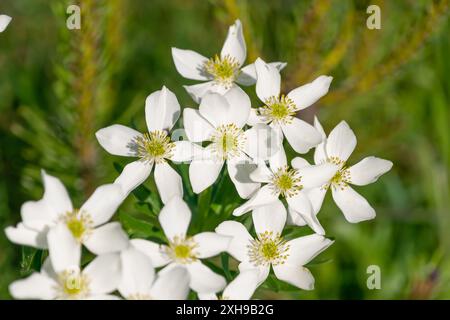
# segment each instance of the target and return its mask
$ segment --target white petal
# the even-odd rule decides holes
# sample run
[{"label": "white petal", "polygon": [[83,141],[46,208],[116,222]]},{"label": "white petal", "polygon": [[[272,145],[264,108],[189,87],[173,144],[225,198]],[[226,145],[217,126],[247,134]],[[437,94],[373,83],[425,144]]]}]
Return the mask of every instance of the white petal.
[{"label": "white petal", "polygon": [[139,294],[144,295],[148,295],[149,293],[155,277],[155,272],[150,258],[141,252],[133,248],[122,251],[120,256],[121,264],[121,280],[118,286],[118,290],[123,297],[127,298],[133,295]]},{"label": "white petal", "polygon": [[169,263],[170,259],[165,253],[162,245],[146,240],[138,239],[129,240],[132,247],[143,253],[150,258],[154,267],[160,267],[165,265]]},{"label": "white petal", "polygon": [[280,264],[282,265],[277,265],[273,267],[276,277],[279,279],[304,290],[313,290],[315,281],[313,276],[310,271],[306,268],[302,266],[298,266],[287,264]]},{"label": "white petal", "polygon": [[205,57],[191,50],[185,50],[172,47],[172,55],[176,69],[182,76],[189,79],[198,80],[208,80],[204,70],[204,65],[209,60]]},{"label": "white petal", "polygon": [[187,85],[183,86],[187,92],[196,103],[200,103],[201,100],[206,94],[217,91],[216,89],[213,81],[209,81],[207,82],[194,85]]},{"label": "white petal", "polygon": [[291,209],[291,212],[300,216],[302,221],[306,222],[307,225],[311,227],[312,230],[318,234],[323,235],[326,233],[318,220],[314,211],[311,203],[308,197],[302,192],[301,192],[293,197],[287,198],[287,201]]},{"label": "white petal", "polygon": [[276,154],[269,158],[269,162],[270,168],[272,171],[272,172],[276,172],[278,169],[283,168],[287,165],[287,159],[285,151],[282,145],[279,150]]},{"label": "white petal", "polygon": [[328,93],[329,87],[333,78],[329,76],[320,76],[312,82],[304,85],[293,90],[289,92],[288,97],[293,100],[299,110],[309,107],[311,105]]},{"label": "white petal", "polygon": [[246,138],[244,150],[252,159],[257,160],[267,160],[274,155],[280,150],[281,146],[281,141],[277,132],[267,125],[263,124],[258,124],[247,130],[244,133]]},{"label": "white petal", "polygon": [[262,102],[265,102],[268,98],[273,97],[278,97],[280,93],[281,81],[281,77],[278,69],[275,67],[264,62],[262,59],[258,58],[255,62],[256,74],[257,74],[256,91],[257,95]]},{"label": "white petal", "polygon": [[305,265],[326,249],[334,242],[320,235],[316,234],[312,234],[307,236],[301,237],[288,241],[287,244],[290,248],[288,257],[286,261],[286,264],[301,266]]},{"label": "white petal", "polygon": [[64,223],[58,223],[55,227],[51,228],[47,235],[47,239],[49,250],[49,256],[50,256],[53,268],[56,272],[60,272],[65,270],[69,268],[78,267],[80,263],[81,253],[81,245],[73,236],[71,232]]},{"label": "white petal", "polygon": [[89,296],[82,300],[121,300],[120,298],[114,295],[102,294],[95,294],[97,295]]},{"label": "white petal", "polygon": [[12,297],[16,299],[33,299],[52,300],[56,298],[56,293],[55,289],[58,285],[54,280],[42,274],[38,273],[34,273],[27,278],[20,280],[16,281],[10,284],[9,291]]},{"label": "white petal", "polygon": [[215,273],[207,267],[198,261],[186,265],[190,275],[190,285],[191,289],[199,293],[215,293],[221,291],[225,287],[226,283],[225,279],[221,276]]},{"label": "white petal", "polygon": [[159,216],[159,220],[162,228],[168,240],[172,241],[176,235],[177,236],[183,238],[186,236],[186,233],[190,223],[191,217],[191,212],[189,208],[185,202],[180,198],[174,196],[161,210]]},{"label": "white petal", "polygon": [[227,117],[229,123],[234,123],[238,128],[242,128],[246,124],[250,114],[251,106],[251,102],[249,97],[239,86],[235,86],[226,92],[223,97],[228,101],[229,107],[229,111]]},{"label": "white petal", "polygon": [[253,182],[250,178],[250,174],[256,169],[257,165],[253,163],[247,158],[247,159],[239,161],[234,160],[228,160],[227,163],[228,174],[230,178],[235,186],[238,193],[240,197],[245,199],[252,195],[256,190],[260,188],[260,184]]},{"label": "white petal", "polygon": [[161,90],[154,92],[147,97],[145,104],[145,111],[146,121],[149,132],[156,130],[171,130],[174,125],[178,119],[180,115],[180,106],[175,94],[168,89],[164,85]]},{"label": "white petal", "polygon": [[263,233],[267,231],[276,234],[281,234],[282,231],[286,223],[287,213],[285,208],[282,202],[279,200],[271,204],[259,207],[254,209],[252,215],[254,225],[256,233],[259,234]]},{"label": "white petal", "polygon": [[120,255],[117,253],[111,253],[98,256],[91,262],[85,268],[82,273],[87,276],[89,280],[89,284],[90,294],[92,295],[110,293],[116,290],[120,282],[121,278],[121,268]]},{"label": "white petal", "polygon": [[325,184],[331,180],[338,170],[338,166],[334,164],[330,163],[324,163],[317,165],[312,165],[302,168],[298,170],[301,177],[301,183],[305,189],[309,189],[319,187]]},{"label": "white petal", "polygon": [[341,121],[330,133],[327,140],[326,145],[326,151],[328,157],[336,157],[345,162],[349,157],[355,148],[357,142],[356,137],[352,130],[345,121]]},{"label": "white petal", "polygon": [[221,51],[221,57],[223,58],[227,56],[227,55],[236,59],[241,67],[242,63],[243,64],[246,58],[246,47],[245,40],[243,35],[242,26],[240,20],[236,20],[234,24],[229,27],[228,33],[225,42]]},{"label": "white petal", "polygon": [[199,300],[210,300],[214,301],[219,300],[217,295],[214,293],[204,293],[200,294],[197,294]]},{"label": "white petal", "polygon": [[199,193],[212,185],[217,179],[220,173],[223,166],[224,162],[223,160],[216,159],[212,154],[210,145],[204,149],[202,159],[196,159],[192,161],[189,167],[189,176],[192,188],[195,193]]},{"label": "white petal", "polygon": [[150,295],[153,299],[162,300],[186,300],[189,293],[190,275],[186,268],[181,266],[177,266],[163,273],[159,273],[157,278],[150,291]]},{"label": "white petal", "polygon": [[307,225],[306,221],[303,219],[301,215],[290,206],[288,204],[288,209],[287,224],[290,225],[303,226]]},{"label": "white petal", "polygon": [[13,19],[9,16],[5,15],[0,15],[0,32],[3,32],[7,27],[11,21]]},{"label": "white petal", "polygon": [[190,161],[201,153],[203,149],[202,147],[196,144],[189,141],[185,141],[179,140],[181,141],[176,141],[174,142],[175,146],[171,159],[173,161],[179,163],[183,163],[190,162]]},{"label": "white petal", "polygon": [[371,156],[372,157],[367,157],[362,160],[355,165],[351,166],[348,170],[350,174],[350,178],[348,182],[352,184],[359,185],[366,185],[377,181],[380,176],[387,172],[392,168],[393,164],[391,161],[386,160],[379,158]]},{"label": "white petal", "polygon": [[343,213],[348,222],[357,223],[362,221],[374,219],[376,215],[375,211],[369,204],[366,199],[349,186],[342,188],[344,189],[332,187],[332,195],[334,200]]},{"label": "white petal", "polygon": [[309,162],[305,159],[301,157],[296,157],[292,159],[291,164],[292,168],[296,169],[298,170],[303,168],[306,167],[310,166]]},{"label": "white petal", "polygon": [[251,210],[260,206],[267,205],[277,201],[279,194],[275,193],[269,185],[265,185],[260,189],[248,200],[243,204],[235,209],[232,214],[235,216],[240,216]]},{"label": "white petal", "polygon": [[36,248],[41,249],[47,249],[47,245],[46,236],[45,232],[39,232],[25,227],[23,223],[19,223],[16,227],[7,227],[5,230],[6,237],[13,243]]},{"label": "white petal", "polygon": [[328,188],[324,186],[315,188],[312,189],[307,191],[307,195],[311,202],[313,209],[313,211],[316,215],[320,210],[321,208]]},{"label": "white petal", "polygon": [[250,300],[255,291],[259,283],[259,279],[257,270],[248,270],[241,273],[231,282],[228,285],[224,290],[222,296],[228,299],[235,300]]},{"label": "white petal", "polygon": [[[241,71],[236,81],[238,83],[242,85],[247,86],[253,85],[257,82],[257,77],[255,65],[256,64],[252,63],[244,67],[239,71]],[[272,62],[268,64],[274,67],[280,71],[288,64],[284,62]]]},{"label": "white petal", "polygon": [[94,226],[97,226],[109,221],[119,206],[123,201],[125,197],[122,192],[122,186],[115,184],[109,184],[98,187],[90,197],[83,205],[80,210],[86,212],[90,214],[92,218]]},{"label": "white petal", "polygon": [[200,104],[199,109],[200,114],[207,120],[215,127],[219,126],[223,124],[229,124],[228,118],[230,111],[230,106],[228,102],[225,97],[217,93],[209,93],[203,97]]},{"label": "white petal", "polygon": [[253,239],[243,224],[235,221],[224,221],[216,227],[215,231],[219,234],[232,237],[227,250],[229,254],[239,261],[243,261],[247,260],[248,253],[248,249],[247,247]]},{"label": "white petal", "polygon": [[124,198],[128,196],[129,194],[146,180],[150,174],[153,166],[152,162],[137,160],[126,165],[121,173],[114,182],[114,184],[119,185],[121,188]]},{"label": "white petal", "polygon": [[133,129],[119,124],[115,124],[108,127],[103,128],[99,130],[95,133],[97,139],[100,144],[105,150],[111,154],[121,156],[136,156],[136,146],[135,139],[143,135],[141,133]]},{"label": "white petal", "polygon": [[263,117],[259,115],[256,108],[251,108],[250,111],[249,116],[247,120],[247,124],[250,126],[254,126],[257,124],[261,123],[265,123],[267,122]]},{"label": "white petal", "polygon": [[214,232],[201,232],[203,233],[196,234],[193,238],[198,245],[196,251],[198,254],[198,258],[202,259],[205,258],[209,258],[217,255],[222,252],[226,251],[229,245],[232,238],[227,236],[221,235]]},{"label": "white petal", "polygon": [[71,201],[66,189],[60,180],[54,176],[48,175],[43,169],[41,173],[44,186],[44,197],[39,201],[30,201],[23,204],[21,208],[21,215],[24,225],[29,228],[39,231],[43,231],[48,227],[53,225],[58,216],[64,214],[73,210]]},{"label": "white petal", "polygon": [[272,176],[272,172],[262,160],[261,162],[259,162],[256,169],[250,173],[250,179],[257,182],[266,183],[270,182]]},{"label": "white petal", "polygon": [[270,272],[270,265],[265,265],[255,266],[253,262],[246,261],[239,264],[238,268],[241,273],[248,271],[252,271],[257,273],[258,278],[258,282],[257,286],[261,285],[267,278]]},{"label": "white petal", "polygon": [[314,126],[322,136],[322,141],[320,144],[316,146],[314,156],[314,162],[317,164],[324,162],[327,158],[326,151],[326,135],[322,126],[319,121],[317,117],[315,117],[314,120]]},{"label": "white petal", "polygon": [[154,176],[156,185],[161,199],[164,204],[168,202],[172,197],[176,197],[183,198],[183,186],[181,176],[166,162],[165,162],[155,164],[155,169]]},{"label": "white petal", "polygon": [[320,133],[312,126],[306,122],[297,118],[293,118],[291,123],[287,124],[282,124],[281,126],[284,134],[289,143],[295,151],[302,154],[308,152],[312,148],[318,145],[322,140]]},{"label": "white petal", "polygon": [[83,243],[91,252],[97,255],[113,252],[121,251],[127,247],[129,243],[128,238],[121,225],[119,222],[111,222],[92,230],[92,233],[88,237]]},{"label": "white petal", "polygon": [[214,129],[214,127],[204,118],[200,115],[199,111],[191,108],[185,108],[183,112],[183,122],[186,134],[190,142],[201,142],[209,139]]}]

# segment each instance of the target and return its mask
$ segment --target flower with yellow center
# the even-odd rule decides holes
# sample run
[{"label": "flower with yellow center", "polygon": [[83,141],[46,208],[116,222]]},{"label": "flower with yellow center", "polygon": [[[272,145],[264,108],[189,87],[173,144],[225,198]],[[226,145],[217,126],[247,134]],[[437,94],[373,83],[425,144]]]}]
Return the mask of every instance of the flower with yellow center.
[{"label": "flower with yellow center", "polygon": [[278,151],[281,144],[276,133],[268,125],[260,124],[244,131],[243,128],[248,118],[250,110],[250,100],[244,91],[237,87],[229,90],[226,94],[222,95],[215,93],[211,93],[203,97],[198,111],[190,108],[185,108],[183,113],[185,131],[189,141],[196,143],[203,142],[211,142],[193,160],[189,168],[189,177],[194,192],[198,194],[213,184],[218,177],[223,167],[226,163],[229,176],[235,186],[238,193],[242,198],[248,198],[260,185],[251,181],[249,177],[250,172],[256,167],[256,160],[266,160]]},{"label": "flower with yellow center", "polygon": [[167,266],[160,271],[160,275],[164,275],[175,267],[180,267],[188,272],[189,278],[189,287],[193,290],[199,293],[214,293],[222,290],[225,286],[225,279],[212,271],[202,263],[202,259],[213,257],[226,250],[230,242],[230,238],[213,232],[204,232],[191,236],[187,236],[187,231],[191,218],[191,211],[185,202],[180,197],[174,197],[164,206],[160,213],[158,218],[161,226],[167,239],[167,244],[157,244],[148,240],[135,239],[130,241],[132,247],[149,257],[154,267]]},{"label": "flower with yellow center", "polygon": [[54,269],[49,258],[44,262],[41,272],[36,272],[24,279],[13,282],[9,287],[11,295],[16,299],[69,300],[82,300],[87,299],[92,300],[119,299],[110,293],[116,291],[121,281],[121,266],[119,254],[105,254],[97,257],[93,260],[81,271],[79,266],[71,264],[75,259],[72,252],[66,252],[65,259],[59,264],[60,270]]},{"label": "flower with yellow center", "polygon": [[292,90],[287,95],[281,94],[280,90],[281,86],[281,77],[278,69],[258,58],[255,62],[257,76],[256,91],[258,97],[264,104],[261,108],[252,110],[252,115],[248,124],[261,123],[269,123],[281,134],[281,138],[285,137],[294,150],[299,153],[306,153],[321,142],[321,135],[313,126],[295,116],[297,112],[310,106],[327,93],[333,77],[324,76],[320,76],[312,82]]},{"label": "flower with yellow center", "polygon": [[226,221],[221,223],[216,229],[217,233],[233,237],[227,252],[240,262],[239,267],[239,272],[253,271],[257,271],[257,285],[262,284],[268,276],[272,267],[277,278],[300,288],[307,290],[313,289],[314,283],[314,279],[309,271],[303,266],[333,243],[331,240],[327,239],[320,235],[316,234],[285,241],[281,235],[286,222],[287,213],[282,203],[259,208],[253,211],[253,222],[257,236],[254,239],[249,233],[243,224],[235,221]]},{"label": "flower with yellow center", "polygon": [[[189,86],[185,86],[185,88],[195,101],[198,103],[208,91],[223,94],[235,87],[239,84],[247,86],[255,84],[256,80],[256,72],[254,64],[250,64],[244,67],[242,67],[246,59],[246,47],[241,22],[237,19],[234,24],[229,27],[227,37],[220,53],[209,59],[194,51],[172,48],[172,55],[175,66],[178,72],[185,78],[194,80],[205,81],[204,83]],[[270,64],[279,70],[284,68],[286,64],[281,62],[274,62]]]},{"label": "flower with yellow center", "polygon": [[82,245],[96,255],[119,251],[128,246],[128,239],[119,222],[108,222],[114,214],[116,210],[125,198],[120,186],[115,184],[108,184],[98,187],[85,203],[78,209],[74,209],[67,191],[60,180],[42,171],[45,192],[42,200],[25,202],[21,210],[23,222],[16,228],[10,227],[5,230],[8,238],[17,243],[48,250],[54,269],[62,270],[61,264],[65,264],[65,258],[70,251],[73,259],[71,265],[79,265]]},{"label": "flower with yellow center", "polygon": [[124,194],[127,195],[146,180],[150,175],[154,167],[154,179],[163,204],[174,196],[183,196],[183,187],[180,175],[168,164],[169,160],[177,162],[190,162],[194,154],[202,148],[187,141],[171,141],[170,132],[180,115],[180,106],[176,97],[170,90],[163,86],[161,90],[154,92],[147,97],[145,105],[145,112],[147,128],[147,133],[141,133],[131,128],[121,125],[113,125],[96,131],[96,137],[103,148],[108,152],[114,155],[140,158],[126,165],[119,177],[114,182],[121,186]]},{"label": "flower with yellow center", "polygon": [[366,185],[375,182],[381,176],[392,168],[393,162],[375,157],[366,157],[358,163],[352,166],[347,166],[347,161],[356,146],[356,137],[351,129],[345,121],[340,122],[330,133],[328,138],[316,117],[315,126],[324,138],[323,142],[315,149],[314,160],[316,164],[323,163],[331,163],[338,167],[337,173],[321,186],[310,190],[308,194],[313,206],[314,213],[317,214],[320,209],[327,190],[331,187],[332,196],[337,205],[343,213],[348,222],[354,223],[372,219],[376,216],[375,211],[364,197],[363,197],[350,186],[351,184],[359,186]]},{"label": "flower with yellow center", "polygon": [[[233,215],[238,216],[242,215],[250,211],[263,206],[281,204],[280,197],[284,198],[291,209],[304,220],[317,234],[326,234],[313,212],[312,205],[306,193],[310,190],[322,186],[324,182],[328,181],[335,175],[338,168],[335,164],[325,163],[313,166],[308,164],[298,166],[299,157],[293,159],[291,163],[292,167],[289,167],[283,150],[281,149],[277,154],[269,160],[270,167],[266,167],[265,163],[260,163],[257,169],[250,174],[252,181],[259,182],[264,185],[258,190],[254,194],[249,200],[234,210]],[[306,161],[302,159],[301,163]]]}]

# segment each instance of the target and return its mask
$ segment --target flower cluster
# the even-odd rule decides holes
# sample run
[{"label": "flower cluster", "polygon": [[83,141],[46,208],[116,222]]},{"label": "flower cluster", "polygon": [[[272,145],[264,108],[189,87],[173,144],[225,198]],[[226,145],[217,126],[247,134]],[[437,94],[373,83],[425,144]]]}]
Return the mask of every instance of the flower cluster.
[{"label": "flower cluster", "polygon": [[[328,92],[332,77],[322,76],[285,94],[281,92],[281,70],[287,65],[281,62],[267,63],[259,58],[252,64],[242,67],[246,57],[246,48],[240,20],[230,27],[220,54],[209,59],[193,51],[171,48],[177,71],[186,78],[206,82],[184,87],[198,104],[198,108],[184,108],[182,114],[185,140],[176,140],[171,133],[182,112],[176,96],[166,87],[149,95],[145,102],[146,131],[142,132],[117,124],[98,130],[96,137],[101,146],[110,154],[137,159],[126,165],[114,183],[100,186],[82,206],[74,208],[67,192],[60,180],[42,171],[45,192],[41,200],[25,202],[21,209],[21,221],[17,226],[5,228],[6,235],[12,242],[48,251],[48,256],[39,272],[10,284],[11,296],[21,299],[186,299],[191,289],[202,299],[250,299],[255,291],[268,277],[272,268],[276,278],[304,290],[314,289],[314,277],[305,266],[334,242],[325,237],[325,231],[317,217],[327,190],[331,189],[333,199],[348,221],[353,223],[375,218],[375,210],[350,185],[364,185],[374,182],[392,167],[392,162],[370,156],[349,167],[347,161],[356,145],[356,137],[345,121],[339,123],[327,137],[316,117],[314,126],[296,117],[297,113],[313,104]],[[174,167],[180,162],[189,164],[189,179],[194,192],[199,193],[212,186],[225,167],[238,195],[246,201],[232,211],[235,217],[251,211],[254,231],[234,220],[222,221],[214,230],[192,234],[188,232],[192,212],[184,199],[182,178]],[[129,238],[119,222],[109,222],[118,208],[133,190],[147,180],[154,169],[154,180],[163,206],[157,218],[165,236],[165,243],[157,243],[147,239]],[[228,286],[224,277],[209,268],[202,260],[211,258],[226,252],[239,262],[238,272]],[[286,240],[283,233],[286,224],[298,226],[308,225],[314,232],[310,235]],[[314,165],[298,156],[288,163],[283,144],[285,140],[296,153],[303,154],[314,148]],[[238,85],[256,85],[256,93],[260,101],[258,108],[252,108],[250,98]],[[97,256],[82,269],[81,265],[83,248]]]}]

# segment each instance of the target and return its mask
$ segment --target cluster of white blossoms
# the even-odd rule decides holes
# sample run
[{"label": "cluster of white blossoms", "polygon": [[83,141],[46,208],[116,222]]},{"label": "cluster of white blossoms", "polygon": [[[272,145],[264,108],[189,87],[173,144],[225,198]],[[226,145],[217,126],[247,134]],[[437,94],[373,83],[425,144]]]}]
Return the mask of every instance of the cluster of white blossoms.
[{"label": "cluster of white blossoms", "polygon": [[[175,95],[165,87],[149,95],[145,103],[146,133],[117,124],[99,130],[96,134],[98,142],[110,154],[134,158],[112,184],[100,186],[82,206],[74,208],[66,190],[60,180],[41,171],[45,191],[42,200],[25,202],[21,209],[22,221],[16,226],[6,228],[6,235],[12,242],[48,251],[48,256],[40,271],[10,285],[11,296],[21,299],[186,299],[191,289],[202,299],[249,299],[273,270],[275,277],[301,289],[310,290],[314,288],[314,278],[305,265],[334,242],[325,237],[325,231],[317,218],[326,192],[330,188],[334,200],[348,221],[353,223],[375,218],[375,210],[350,185],[364,185],[374,182],[392,167],[392,162],[370,156],[349,167],[347,161],[356,145],[356,137],[346,122],[341,121],[327,137],[316,117],[314,126],[296,117],[297,112],[310,106],[327,93],[333,78],[322,76],[285,94],[280,92],[281,82],[280,71],[286,63],[265,63],[260,57],[254,63],[241,68],[246,58],[246,49],[240,20],[230,27],[221,53],[209,59],[193,51],[173,48],[172,53],[176,68],[183,77],[207,82],[185,87],[200,107],[183,109],[183,140],[176,140],[172,131],[181,114],[180,105]],[[235,217],[251,211],[254,231],[236,221],[223,221],[213,230],[192,235],[188,231],[191,220],[191,210],[184,200],[182,179],[174,167],[179,163],[189,163],[189,179],[194,192],[199,193],[212,186],[221,173],[227,172],[239,195],[246,201],[232,212]],[[165,243],[158,243],[145,239],[129,238],[118,222],[109,222],[118,208],[131,192],[149,177],[153,169],[156,186],[164,206],[159,213],[158,220],[166,239]],[[214,257],[226,252],[239,262],[238,271],[228,286],[224,277],[210,269],[202,260]],[[310,235],[287,240],[282,235],[286,224],[301,226],[307,225],[315,232]],[[314,148],[314,165],[297,156],[289,164],[283,146],[284,138],[295,152],[303,154]],[[260,107],[252,108],[250,98],[238,85],[255,85]],[[81,270],[83,246],[96,257]]]}]

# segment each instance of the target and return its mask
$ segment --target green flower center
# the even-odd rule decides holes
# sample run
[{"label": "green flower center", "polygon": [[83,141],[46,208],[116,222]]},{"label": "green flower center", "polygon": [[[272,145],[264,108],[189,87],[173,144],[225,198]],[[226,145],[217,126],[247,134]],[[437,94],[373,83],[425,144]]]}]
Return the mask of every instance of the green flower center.
[{"label": "green flower center", "polygon": [[81,274],[79,270],[68,270],[61,272],[58,276],[59,283],[60,287],[59,291],[59,297],[63,299],[79,299],[87,296],[89,292],[89,280],[85,275]]},{"label": "green flower center", "polygon": [[231,87],[236,78],[239,73],[239,65],[238,61],[234,58],[228,55],[222,58],[216,54],[215,56],[207,61],[204,66],[207,73],[211,75],[216,83],[224,86],[227,88]]},{"label": "green flower center", "polygon": [[245,140],[242,129],[239,128],[232,124],[218,126],[211,137],[212,145],[212,152],[220,159],[226,160],[241,155],[244,146]]},{"label": "green flower center", "polygon": [[270,264],[274,265],[283,264],[289,256],[289,246],[279,233],[274,233],[271,231],[266,231],[258,235],[258,239],[254,239],[248,247],[249,251],[248,252],[250,260],[255,266],[258,266]]},{"label": "green flower center", "polygon": [[91,216],[87,212],[81,211],[75,208],[72,212],[68,212],[63,216],[63,220],[75,239],[81,243],[91,232],[93,228],[93,222]]},{"label": "green flower center", "polygon": [[188,264],[197,261],[197,254],[196,249],[198,245],[193,238],[188,238],[190,237],[185,238],[176,236],[169,244],[166,254],[168,254],[171,258],[179,263],[184,264]]},{"label": "green flower center", "polygon": [[279,168],[273,175],[271,180],[271,184],[274,192],[279,193],[286,198],[294,196],[304,188],[301,184],[301,177],[295,169],[284,166],[286,167]]},{"label": "green flower center", "polygon": [[137,147],[137,154],[142,160],[151,162],[152,161],[159,163],[165,161],[164,159],[171,158],[175,145],[170,139],[166,131],[160,130],[154,130],[156,131],[149,132],[135,138],[135,143]]},{"label": "green flower center", "polygon": [[295,114],[298,109],[294,102],[288,97],[284,95],[277,96],[279,97],[273,96],[265,100],[265,104],[259,111],[261,115],[266,118],[267,121],[272,121],[277,123],[286,124],[290,123]]}]

